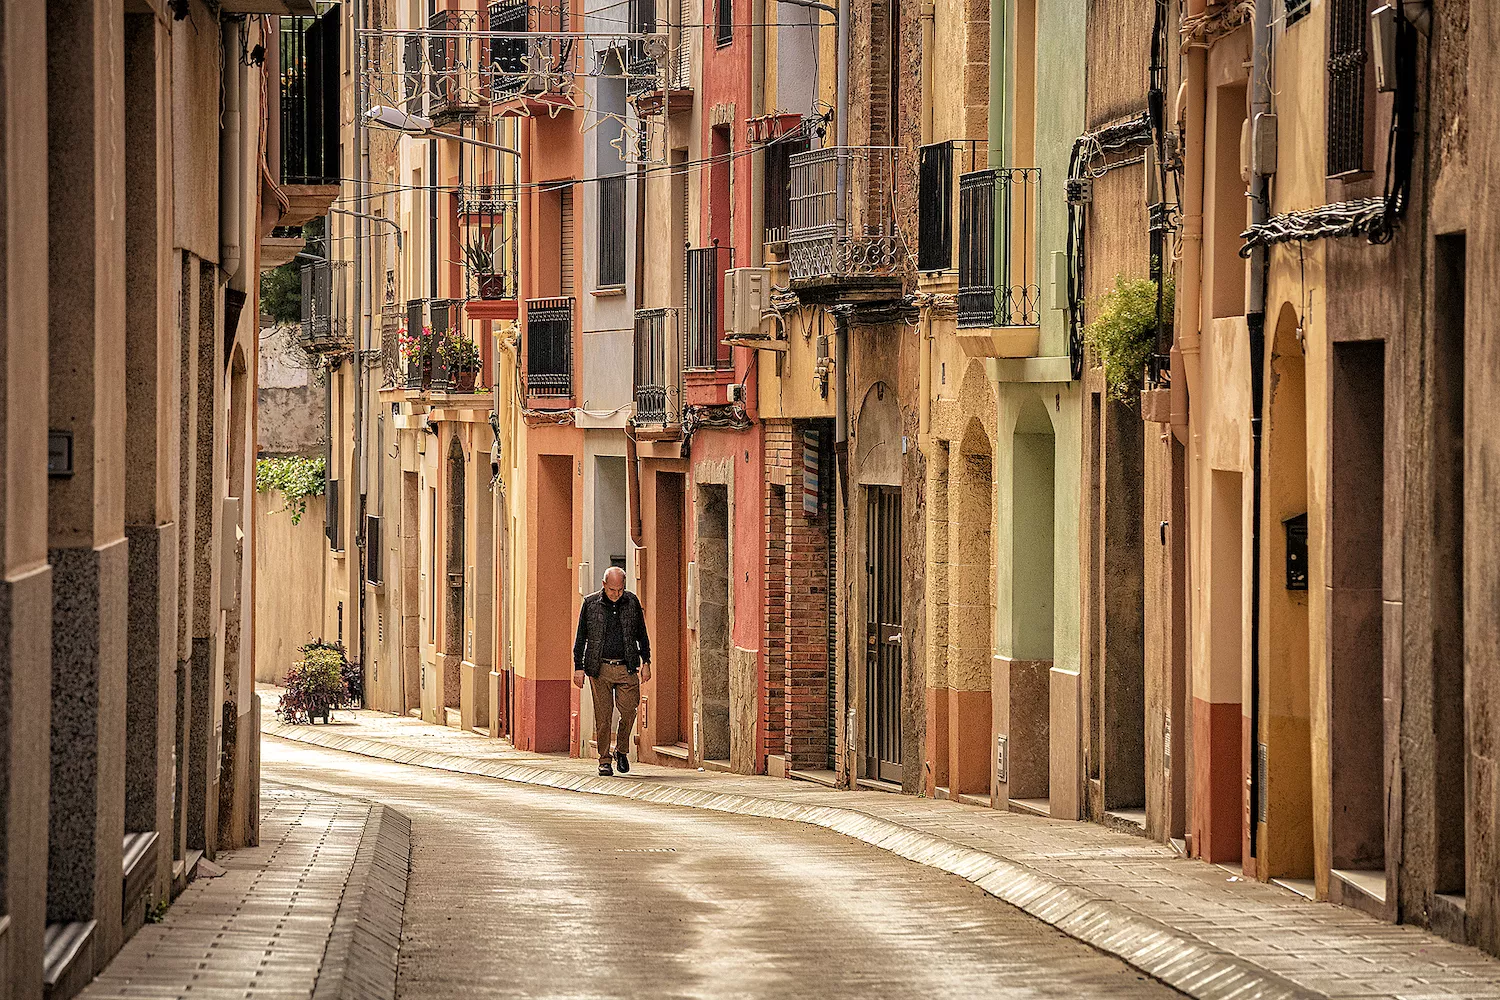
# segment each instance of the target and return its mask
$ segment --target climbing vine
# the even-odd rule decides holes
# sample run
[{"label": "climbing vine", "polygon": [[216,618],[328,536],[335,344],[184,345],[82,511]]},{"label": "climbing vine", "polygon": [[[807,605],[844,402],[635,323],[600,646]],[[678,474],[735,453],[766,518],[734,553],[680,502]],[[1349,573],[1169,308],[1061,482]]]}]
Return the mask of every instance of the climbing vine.
[{"label": "climbing vine", "polygon": [[326,479],[324,457],[309,458],[300,456],[281,458],[265,458],[257,460],[257,492],[265,493],[271,490],[279,490],[285,498],[284,510],[289,511],[294,525],[299,523],[306,509],[307,497],[324,495]]}]

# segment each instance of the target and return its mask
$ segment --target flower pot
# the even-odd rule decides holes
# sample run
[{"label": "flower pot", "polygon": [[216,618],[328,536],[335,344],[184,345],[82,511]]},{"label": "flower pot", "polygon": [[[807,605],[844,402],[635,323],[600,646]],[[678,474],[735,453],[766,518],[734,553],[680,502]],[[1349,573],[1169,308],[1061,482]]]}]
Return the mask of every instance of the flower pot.
[{"label": "flower pot", "polygon": [[479,295],[482,300],[497,300],[507,298],[506,291],[506,276],[502,274],[481,274],[477,276]]},{"label": "flower pot", "polygon": [[456,385],[455,391],[459,393],[471,393],[474,391],[477,372],[473,371],[459,371],[454,374]]}]

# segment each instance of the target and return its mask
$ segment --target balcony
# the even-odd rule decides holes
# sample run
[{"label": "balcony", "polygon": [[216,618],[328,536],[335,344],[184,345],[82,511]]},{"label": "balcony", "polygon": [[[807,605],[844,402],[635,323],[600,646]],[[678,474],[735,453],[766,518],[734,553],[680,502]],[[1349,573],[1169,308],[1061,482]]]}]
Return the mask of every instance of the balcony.
[{"label": "balcony", "polygon": [[958,206],[961,175],[984,168],[988,148],[983,140],[948,140],[919,148],[918,252],[918,270],[927,273],[955,271],[958,267],[955,234],[959,227]]},{"label": "balcony", "polygon": [[690,109],[692,105],[690,36],[680,25],[675,27],[657,18],[657,0],[630,0],[631,32],[653,36],[630,41],[626,62],[629,95],[640,115],[662,113],[671,114]]},{"label": "balcony", "polygon": [[[514,187],[501,185],[481,185],[464,187],[458,198],[458,213],[464,232],[465,295],[468,300],[467,311],[472,318],[493,319],[515,319],[514,305],[519,290],[519,246],[518,231],[519,205]],[[507,302],[512,304],[505,315],[489,314],[495,310],[476,309],[476,303]]]},{"label": "balcony", "polygon": [[554,105],[571,104],[570,90],[573,76],[574,40],[567,35],[571,30],[568,0],[542,5],[524,0],[496,0],[488,5],[489,30],[494,33],[531,34],[541,37],[496,37],[490,41],[490,99],[496,103],[518,102],[522,104]]},{"label": "balcony", "polygon": [[429,66],[430,116],[438,123],[454,121],[463,116],[474,114],[488,98],[491,71],[490,40],[484,33],[489,30],[487,11],[459,10],[436,11],[429,17],[428,56]]},{"label": "balcony", "polygon": [[687,286],[685,368],[693,372],[711,372],[732,367],[731,349],[723,343],[724,327],[723,309],[725,272],[733,266],[733,249],[715,245],[687,250]]},{"label": "balcony", "polygon": [[790,158],[790,221],[787,238],[791,283],[799,290],[818,285],[864,286],[871,289],[899,289],[899,267],[903,250],[894,215],[894,190],[897,149],[893,147],[830,147],[797,154]]},{"label": "balcony", "polygon": [[302,318],[296,341],[304,351],[315,354],[340,352],[352,348],[352,335],[346,316],[345,299],[346,295],[345,262],[331,261],[320,261],[301,267],[301,300]]},{"label": "balcony", "polygon": [[572,396],[573,317],[575,300],[570,297],[527,300],[525,313],[526,363],[526,384],[528,397],[564,399]]},{"label": "balcony", "polygon": [[678,344],[678,310],[669,308],[636,311],[635,317],[635,351],[634,380],[635,422],[637,426],[646,425],[676,426],[681,424],[682,386],[682,352]]},{"label": "balcony", "polygon": [[971,357],[1030,357],[1038,353],[1041,295],[1038,267],[1038,232],[1041,174],[1038,168],[1000,168],[966,173],[960,178],[958,327],[960,343]]},{"label": "balcony", "polygon": [[279,145],[280,186],[290,205],[277,224],[294,227],[326,213],[338,194],[342,174],[340,158],[340,7],[335,6],[321,16],[285,16],[280,19],[279,51],[280,61],[279,127],[276,141]]}]

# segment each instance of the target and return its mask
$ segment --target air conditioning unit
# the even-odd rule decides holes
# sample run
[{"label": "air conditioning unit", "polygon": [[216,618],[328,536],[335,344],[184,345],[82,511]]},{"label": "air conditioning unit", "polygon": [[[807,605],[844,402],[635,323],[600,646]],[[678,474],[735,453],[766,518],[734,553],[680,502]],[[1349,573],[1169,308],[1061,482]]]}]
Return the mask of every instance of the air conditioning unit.
[{"label": "air conditioning unit", "polygon": [[774,326],[774,320],[765,316],[770,307],[771,280],[769,269],[764,267],[732,268],[725,274],[727,332],[729,339],[745,340],[770,339]]}]

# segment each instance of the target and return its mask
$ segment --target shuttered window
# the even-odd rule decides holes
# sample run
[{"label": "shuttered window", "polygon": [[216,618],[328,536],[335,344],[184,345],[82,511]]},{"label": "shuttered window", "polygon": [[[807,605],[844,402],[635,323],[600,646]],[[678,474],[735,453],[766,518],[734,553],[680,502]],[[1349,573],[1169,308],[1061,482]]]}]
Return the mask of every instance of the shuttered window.
[{"label": "shuttered window", "polygon": [[560,193],[560,216],[561,222],[560,245],[560,279],[561,295],[565,297],[575,294],[574,274],[575,263],[575,247],[573,193],[572,188],[565,188]]}]

